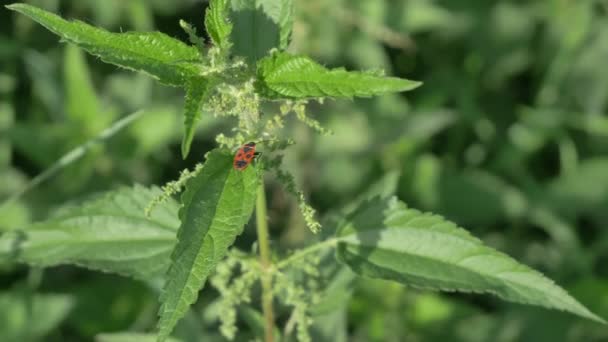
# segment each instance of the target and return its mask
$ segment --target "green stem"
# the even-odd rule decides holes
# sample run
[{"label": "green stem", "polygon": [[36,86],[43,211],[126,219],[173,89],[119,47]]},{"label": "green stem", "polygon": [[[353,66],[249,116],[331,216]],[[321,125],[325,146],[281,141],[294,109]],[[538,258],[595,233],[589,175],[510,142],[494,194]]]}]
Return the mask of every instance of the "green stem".
[{"label": "green stem", "polygon": [[297,260],[302,258],[307,255],[316,251],[328,248],[333,247],[339,242],[340,238],[332,238],[322,242],[312,245],[297,252],[276,264],[278,270],[285,267]]},{"label": "green stem", "polygon": [[266,202],[263,178],[257,192],[256,215],[257,231],[260,254],[260,260],[263,272],[261,277],[262,293],[262,307],[264,319],[265,342],[274,342],[274,323],[272,284],[272,264],[270,256],[269,239]]},{"label": "green stem", "polygon": [[70,151],[63,156],[52,165],[34,178],[23,188],[14,194],[1,204],[0,209],[12,203],[18,199],[33,188],[45,181],[70,164],[84,156],[90,149],[96,145],[104,142],[111,137],[137,119],[143,114],[143,111],[137,111],[126,116],[116,122],[111,126],[102,131],[100,134],[81,145]]}]

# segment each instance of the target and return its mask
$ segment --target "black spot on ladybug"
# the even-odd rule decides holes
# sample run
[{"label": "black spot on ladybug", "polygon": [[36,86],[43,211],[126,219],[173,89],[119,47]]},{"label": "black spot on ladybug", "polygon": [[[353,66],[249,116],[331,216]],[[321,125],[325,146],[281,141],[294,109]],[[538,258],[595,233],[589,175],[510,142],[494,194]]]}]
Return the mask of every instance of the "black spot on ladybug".
[{"label": "black spot on ladybug", "polygon": [[235,162],[235,166],[238,168],[242,168],[246,166],[247,165],[248,165],[247,161],[241,160],[239,160]]}]

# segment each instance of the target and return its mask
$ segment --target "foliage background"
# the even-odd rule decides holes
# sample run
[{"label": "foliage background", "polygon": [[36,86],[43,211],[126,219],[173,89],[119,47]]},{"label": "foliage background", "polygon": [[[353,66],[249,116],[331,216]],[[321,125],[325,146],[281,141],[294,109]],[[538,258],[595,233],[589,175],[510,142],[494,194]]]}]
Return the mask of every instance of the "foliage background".
[{"label": "foliage background", "polygon": [[[291,50],[307,54],[331,68],[344,65],[349,69],[385,69],[387,74],[424,81],[424,86],[405,95],[391,95],[367,100],[331,101],[315,107],[315,116],[336,134],[321,138],[299,123],[287,126],[284,133],[299,142],[291,148],[287,163],[322,216],[344,206],[378,180],[396,183],[397,195],[412,207],[439,213],[470,230],[490,245],[547,274],[598,315],[608,318],[608,231],[608,115],[608,2],[601,0],[467,1],[397,0],[298,0]],[[178,177],[180,169],[194,165],[214,144],[215,134],[229,128],[232,122],[205,117],[187,160],[180,159],[182,93],[159,85],[151,79],[112,67],[57,41],[56,37],[30,20],[1,8],[0,12],[0,199],[6,198],[72,148],[86,141],[118,118],[143,107],[147,114],[127,129],[14,204],[0,209],[0,233],[46,217],[56,205],[130,183],[161,184]],[[563,313],[505,303],[488,296],[443,294],[419,291],[388,282],[360,279],[352,286],[352,299],[314,325],[317,340],[338,334],[352,341],[423,341],[448,339],[458,341],[571,341],[608,339],[606,328]],[[158,289],[129,279],[66,266],[43,270],[0,264],[0,341],[26,336],[49,340],[90,340],[99,332],[151,330],[156,322]],[[187,42],[177,20],[186,19],[203,32],[203,1],[37,0],[28,3],[114,31],[159,30]],[[293,199],[271,180],[268,184],[271,228],[274,248],[289,249],[300,247],[311,239]],[[185,340],[218,339],[214,289],[207,287],[191,313],[175,332]],[[255,238],[254,229],[248,229],[236,245],[247,250]],[[247,336],[246,313],[239,322]],[[288,320],[288,312],[281,313],[279,322]]]}]

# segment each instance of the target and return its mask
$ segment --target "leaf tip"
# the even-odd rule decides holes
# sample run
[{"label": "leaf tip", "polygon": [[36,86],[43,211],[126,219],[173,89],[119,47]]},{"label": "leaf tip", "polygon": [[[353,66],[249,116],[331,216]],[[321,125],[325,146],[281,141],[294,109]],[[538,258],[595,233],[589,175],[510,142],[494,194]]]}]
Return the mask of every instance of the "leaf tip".
[{"label": "leaf tip", "polygon": [[608,323],[606,320],[590,311],[589,312],[586,316],[588,318],[598,323],[603,325],[607,325]]},{"label": "leaf tip", "polygon": [[414,81],[413,87],[416,88],[421,86],[425,83],[421,81]]},{"label": "leaf tip", "polygon": [[5,5],[6,8],[10,10],[17,11],[19,10],[19,8],[24,6],[26,4],[20,3],[15,3],[11,4]]},{"label": "leaf tip", "polygon": [[187,136],[184,136],[181,146],[181,151],[183,160],[184,159],[186,159],[190,151],[190,147],[192,139]]},{"label": "leaf tip", "polygon": [[424,82],[420,81],[407,80],[402,89],[402,91],[408,91],[413,90],[423,85],[423,83]]}]

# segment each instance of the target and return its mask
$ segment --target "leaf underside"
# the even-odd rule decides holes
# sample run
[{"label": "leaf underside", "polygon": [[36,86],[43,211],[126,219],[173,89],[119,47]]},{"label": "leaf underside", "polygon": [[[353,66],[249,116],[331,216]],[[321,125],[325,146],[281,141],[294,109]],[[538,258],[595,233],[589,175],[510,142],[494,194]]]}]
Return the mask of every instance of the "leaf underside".
[{"label": "leaf underside", "polygon": [[330,70],[316,63],[308,57],[291,55],[287,53],[277,52],[259,62],[257,73],[258,77],[256,86],[259,92],[268,98],[297,98],[338,97],[346,98],[359,97],[368,97],[393,92],[399,92],[411,90],[419,86],[420,82],[392,77],[386,77],[371,73],[348,71],[341,69],[334,69]]},{"label": "leaf underside", "polygon": [[592,313],[561,288],[540,273],[489,247],[463,229],[437,215],[427,214],[408,208],[401,202],[394,200],[382,200],[376,199],[365,203],[348,218],[339,230],[338,258],[360,275],[391,280],[407,285],[425,289],[482,293],[490,293],[508,301],[534,305],[570,312],[583,317],[600,322],[605,321]]},{"label": "leaf underside", "polygon": [[284,0],[280,1],[272,0],[232,0],[230,17],[234,27],[230,38],[234,44],[233,51],[235,55],[244,57],[252,65],[268,54],[271,49],[276,48],[285,49],[288,45],[291,34],[293,23],[293,17],[294,7],[293,0]]},{"label": "leaf underside", "polygon": [[161,192],[159,188],[149,189],[139,186],[133,188],[125,188],[105,194],[96,199],[88,201],[79,206],[63,208],[51,219],[31,225],[25,229],[4,234],[0,238],[0,261],[21,262],[31,265],[44,267],[67,264],[75,265],[100,271],[119,274],[146,280],[163,275],[168,267],[170,253],[174,245],[176,232],[179,225],[177,218],[178,205],[174,200],[158,205],[150,218],[145,216],[144,209]]},{"label": "leaf underside", "polygon": [[208,154],[207,160],[201,173],[189,181],[181,200],[183,205],[180,211],[181,224],[178,234],[178,242],[171,256],[172,263],[167,273],[165,286],[160,300],[162,304],[159,314],[159,342],[167,338],[177,323],[185,314],[189,307],[195,300],[206,279],[233,243],[237,235],[241,233],[252,213],[258,181],[255,165],[251,165],[244,171],[234,170],[232,166],[233,154],[222,150],[214,150]]},{"label": "leaf underside", "polygon": [[67,21],[54,14],[26,4],[14,4],[6,7],[26,15],[63,39],[78,46],[93,55],[100,57],[104,61],[131,70],[143,72],[157,79],[164,84],[175,86],[182,86],[189,77],[197,74],[198,70],[196,63],[200,58],[198,50],[193,47],[159,32],[136,32],[114,33],[92,26],[80,21]]}]

